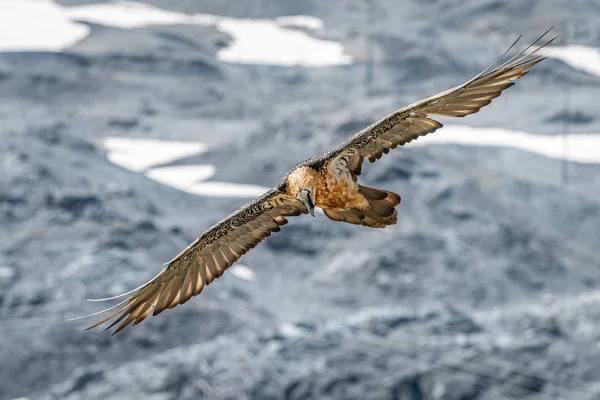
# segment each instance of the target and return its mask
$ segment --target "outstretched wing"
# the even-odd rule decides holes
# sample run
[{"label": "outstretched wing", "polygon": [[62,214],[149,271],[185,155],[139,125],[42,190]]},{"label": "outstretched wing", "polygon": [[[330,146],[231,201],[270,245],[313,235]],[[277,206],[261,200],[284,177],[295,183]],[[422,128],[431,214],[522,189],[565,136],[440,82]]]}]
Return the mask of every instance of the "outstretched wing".
[{"label": "outstretched wing", "polygon": [[340,168],[346,167],[353,175],[354,179],[361,173],[361,167],[365,157],[374,162],[390,150],[433,132],[442,127],[441,123],[428,117],[432,114],[453,117],[463,117],[477,112],[501,94],[507,88],[514,85],[515,81],[528,73],[527,69],[544,60],[547,56],[539,55],[538,51],[553,41],[555,38],[528,52],[540,40],[550,31],[547,31],[533,43],[503,64],[493,68],[516,43],[516,41],[503,56],[484,71],[466,83],[398,110],[360,132],[326,155],[326,160],[331,160]]},{"label": "outstretched wing", "polygon": [[115,333],[120,331],[132,322],[136,325],[142,321],[151,313],[156,316],[163,311],[184,303],[201,292],[204,287],[223,274],[225,270],[273,232],[278,232],[281,226],[287,223],[286,217],[299,215],[307,212],[304,206],[294,198],[277,189],[273,189],[259,198],[247,204],[206,231],[171,261],[165,269],[131,296],[113,308],[120,306],[114,313],[86,329],[90,329],[112,319],[116,319],[107,329],[121,322]]}]

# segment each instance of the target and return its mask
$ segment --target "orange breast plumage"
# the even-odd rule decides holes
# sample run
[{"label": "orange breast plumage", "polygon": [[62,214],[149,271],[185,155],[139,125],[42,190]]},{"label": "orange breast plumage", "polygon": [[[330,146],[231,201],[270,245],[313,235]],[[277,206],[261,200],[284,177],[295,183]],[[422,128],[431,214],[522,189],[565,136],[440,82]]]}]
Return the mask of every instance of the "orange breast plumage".
[{"label": "orange breast plumage", "polygon": [[324,209],[344,209],[353,208],[364,209],[369,207],[369,203],[362,194],[358,191],[358,185],[354,180],[350,172],[346,170],[342,172],[336,170],[331,165],[327,164],[319,172],[316,189],[316,205]]}]

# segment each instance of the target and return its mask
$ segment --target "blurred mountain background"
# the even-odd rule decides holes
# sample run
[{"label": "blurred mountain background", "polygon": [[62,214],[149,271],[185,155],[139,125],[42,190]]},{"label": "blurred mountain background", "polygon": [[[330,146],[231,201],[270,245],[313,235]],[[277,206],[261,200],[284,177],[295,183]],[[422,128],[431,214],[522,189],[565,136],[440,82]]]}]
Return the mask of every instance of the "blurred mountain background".
[{"label": "blurred mountain background", "polygon": [[[2,0],[0,8],[0,124],[0,334],[0,399],[452,399],[600,399],[600,146],[593,146],[600,130],[600,51],[600,3],[594,0],[485,0],[217,1],[192,0],[101,3],[87,0]],[[448,126],[434,136],[462,129],[467,137],[520,133],[543,149],[463,143],[412,143],[365,167],[362,182],[402,194],[398,225],[380,231],[330,221],[323,215],[291,219],[289,225],[245,256],[235,268],[188,303],[114,336],[100,329],[82,332],[93,320],[65,322],[67,318],[88,314],[107,306],[84,300],[120,294],[148,280],[204,230],[274,184],[297,162],[323,152],[396,109],[464,82],[488,66],[521,34],[523,47],[553,25],[557,52],[478,114],[462,119],[439,119]],[[185,155],[169,156],[166,150],[182,141]],[[120,157],[108,143],[121,140]]]}]

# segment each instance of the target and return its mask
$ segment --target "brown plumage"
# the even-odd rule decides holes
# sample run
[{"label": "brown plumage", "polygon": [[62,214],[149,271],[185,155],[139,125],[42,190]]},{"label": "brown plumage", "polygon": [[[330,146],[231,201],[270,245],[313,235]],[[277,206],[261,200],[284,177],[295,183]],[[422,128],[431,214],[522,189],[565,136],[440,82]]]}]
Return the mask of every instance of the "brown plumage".
[{"label": "brown plumage", "polygon": [[178,255],[152,280],[139,288],[123,295],[133,294],[122,302],[112,307],[115,311],[88,330],[112,319],[111,327],[119,324],[115,334],[131,323],[138,324],[151,314],[157,315],[163,311],[184,303],[198,294],[248,251],[287,223],[287,217],[314,212],[314,207],[320,207],[329,219],[375,228],[380,228],[397,223],[398,214],[395,208],[401,201],[400,196],[391,192],[360,185],[357,181],[365,157],[372,163],[390,150],[437,130],[443,125],[429,116],[435,115],[462,117],[478,112],[517,80],[528,73],[527,69],[546,58],[537,53],[554,39],[528,52],[547,32],[542,37],[502,65],[494,67],[496,63],[466,83],[398,110],[360,132],[339,146],[327,153],[297,164],[282,180],[279,184],[262,196],[250,202],[206,231]]}]

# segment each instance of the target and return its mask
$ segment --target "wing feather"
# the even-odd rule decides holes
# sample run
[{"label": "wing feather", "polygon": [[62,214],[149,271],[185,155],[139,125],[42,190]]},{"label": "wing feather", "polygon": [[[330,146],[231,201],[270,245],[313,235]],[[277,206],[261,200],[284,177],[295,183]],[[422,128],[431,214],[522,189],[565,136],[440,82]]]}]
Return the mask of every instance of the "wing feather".
[{"label": "wing feather", "polygon": [[526,75],[529,68],[544,60],[547,56],[537,54],[540,50],[552,42],[555,38],[550,39],[538,47],[530,51],[549,31],[504,63],[494,68],[498,63],[516,43],[511,46],[507,52],[489,67],[466,83],[415,103],[394,112],[360,132],[327,154],[324,159],[328,160],[343,157],[348,160],[347,167],[354,177],[361,174],[361,169],[364,158],[374,162],[392,149],[434,132],[442,127],[441,123],[428,117],[432,115],[438,115],[450,117],[463,117],[477,112],[483,107],[487,106],[506,89],[515,84],[516,80]]},{"label": "wing feather", "polygon": [[151,313],[155,316],[165,310],[186,302],[192,297],[201,293],[204,287],[218,278],[247,252],[288,222],[285,217],[299,215],[307,212],[303,205],[295,199],[285,194],[281,188],[273,189],[254,201],[249,203],[205,232],[172,260],[162,272],[132,295],[113,313],[87,329],[93,328],[105,322],[113,320],[108,329],[118,325],[115,334],[133,322],[135,325],[143,321]]}]

